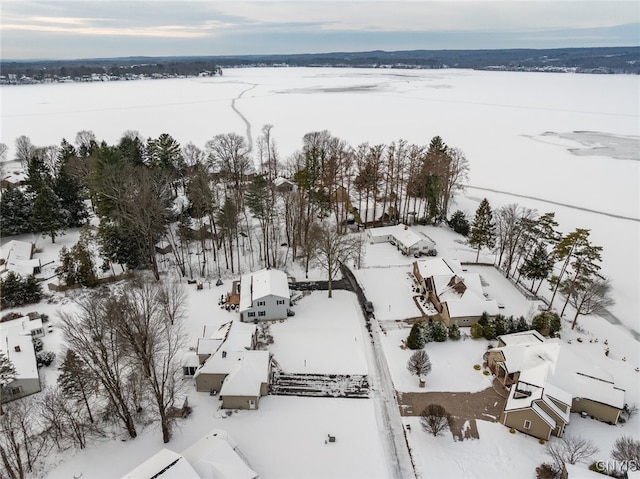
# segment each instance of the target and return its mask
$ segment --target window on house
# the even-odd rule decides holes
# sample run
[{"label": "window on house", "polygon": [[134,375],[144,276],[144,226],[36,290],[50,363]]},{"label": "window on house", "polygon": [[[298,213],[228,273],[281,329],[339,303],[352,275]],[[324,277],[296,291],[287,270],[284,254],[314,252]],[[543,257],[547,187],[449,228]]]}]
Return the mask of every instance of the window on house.
[{"label": "window on house", "polygon": [[193,376],[195,373],[197,369],[197,367],[195,366],[184,366],[183,369],[183,375],[188,376]]},{"label": "window on house", "polygon": [[258,301],[257,304],[257,306],[265,306],[266,302],[265,304],[265,301]]},{"label": "window on house", "polygon": [[247,313],[247,316],[250,317],[255,317],[256,315],[257,314],[253,311],[251,311]]},{"label": "window on house", "polygon": [[266,312],[264,311],[259,311],[258,314],[258,316],[262,317],[266,316]]},{"label": "window on house", "polygon": [[286,302],[284,300],[277,300],[277,305],[282,305]]},{"label": "window on house", "polygon": [[531,421],[527,420],[525,420],[524,423],[524,429],[530,429],[531,425]]},{"label": "window on house", "polygon": [[17,387],[15,387],[9,388],[9,394],[13,396],[13,395],[17,395],[23,392],[21,385]]}]

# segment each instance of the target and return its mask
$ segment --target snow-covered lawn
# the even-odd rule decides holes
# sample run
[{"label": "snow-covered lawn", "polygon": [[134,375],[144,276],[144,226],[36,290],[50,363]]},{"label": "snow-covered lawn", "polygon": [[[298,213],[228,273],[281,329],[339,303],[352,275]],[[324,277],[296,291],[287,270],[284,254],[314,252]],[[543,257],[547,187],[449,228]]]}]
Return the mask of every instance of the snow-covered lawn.
[{"label": "snow-covered lawn", "polygon": [[296,314],[285,321],[273,323],[270,330],[275,340],[269,349],[284,371],[290,373],[355,374],[367,374],[367,365],[363,350],[364,344],[361,322],[363,322],[361,310],[354,293],[334,289],[333,298],[327,299],[327,291],[316,291],[303,298],[292,308]]},{"label": "snow-covered lawn", "polygon": [[[225,429],[238,444],[240,450],[262,479],[293,478],[380,478],[387,477],[387,467],[380,437],[385,433],[378,428],[372,399],[325,399],[269,396],[261,399],[258,411],[236,411],[228,417],[216,408],[221,404],[207,394],[193,393],[190,397],[190,403],[194,409],[193,415],[182,422],[170,444],[163,445],[158,431],[151,427],[133,441],[112,441],[93,445],[49,471],[47,477],[54,478],[86,477],[110,479],[122,476],[163,447],[180,452],[214,428]],[[336,437],[336,443],[324,443],[329,434]]]},{"label": "snow-covered lawn", "polygon": [[[484,390],[491,385],[491,376],[486,376],[472,367],[476,364],[482,364],[482,356],[487,349],[489,342],[483,339],[477,340],[470,339],[440,343],[430,342],[425,347],[432,364],[431,373],[426,376],[426,383],[424,388],[420,388],[417,377],[409,372],[406,367],[407,362],[413,351],[409,349],[402,349],[402,343],[407,337],[409,333],[408,329],[393,330],[386,332],[383,343],[387,360],[396,390],[404,392],[451,391],[468,391],[472,392]],[[462,328],[462,332],[468,332],[468,328]]]},{"label": "snow-covered lawn", "polygon": [[[417,293],[412,292],[413,278],[411,264],[401,266],[381,267],[373,267],[353,271],[367,299],[373,303],[376,319],[381,320],[393,320],[419,317],[421,314],[412,297]],[[371,246],[385,246],[380,244]]]},{"label": "snow-covered lawn", "polygon": [[414,461],[420,478],[437,478],[441,479],[468,478],[488,479],[499,478],[535,478],[535,467],[548,459],[544,454],[544,446],[539,444],[537,439],[520,433],[510,434],[509,429],[500,424],[478,420],[477,425],[480,439],[455,442],[450,432],[445,432],[443,436],[435,437],[422,432],[418,417],[403,417],[404,422],[411,425],[411,431],[407,435]]}]

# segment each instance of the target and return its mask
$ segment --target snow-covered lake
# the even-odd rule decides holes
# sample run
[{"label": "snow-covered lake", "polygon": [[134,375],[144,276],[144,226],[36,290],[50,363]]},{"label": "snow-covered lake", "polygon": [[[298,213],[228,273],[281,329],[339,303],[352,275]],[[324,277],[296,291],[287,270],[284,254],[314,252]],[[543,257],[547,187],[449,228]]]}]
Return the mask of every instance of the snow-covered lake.
[{"label": "snow-covered lake", "polygon": [[426,145],[434,135],[441,135],[448,145],[462,148],[471,164],[470,188],[457,205],[472,214],[481,198],[486,196],[494,208],[511,202],[543,211],[555,211],[563,233],[578,227],[590,228],[593,243],[604,246],[604,273],[613,279],[617,304],[612,310],[622,321],[636,329],[640,328],[640,266],[640,76],[494,72],[459,70],[410,70],[267,68],[262,69],[227,69],[223,77],[102,83],[33,85],[1,87],[2,113],[0,140],[10,146],[9,159],[15,139],[24,133],[38,146],[59,144],[63,137],[72,142],[79,130],[92,130],[98,138],[114,144],[126,130],[136,130],[148,138],[167,132],[183,144],[191,141],[201,147],[216,134],[234,132],[250,136],[254,141],[264,124],[274,124],[273,132],[283,160],[300,147],[303,134],[324,128],[354,146],[365,141],[376,144],[402,139]]}]

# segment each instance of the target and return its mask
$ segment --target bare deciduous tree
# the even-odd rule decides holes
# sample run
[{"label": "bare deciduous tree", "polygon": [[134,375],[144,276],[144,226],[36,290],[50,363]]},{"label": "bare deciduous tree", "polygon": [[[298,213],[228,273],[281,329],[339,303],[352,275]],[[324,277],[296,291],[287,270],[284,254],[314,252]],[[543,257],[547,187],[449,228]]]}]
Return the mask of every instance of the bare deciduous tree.
[{"label": "bare deciduous tree", "polygon": [[545,448],[545,453],[551,457],[557,470],[562,470],[566,463],[573,464],[585,461],[598,452],[598,448],[590,441],[579,436],[573,436],[565,434],[562,438],[554,439],[548,443]]},{"label": "bare deciduous tree", "polygon": [[361,254],[363,243],[360,235],[343,235],[339,234],[332,228],[326,225],[317,229],[315,245],[312,256],[316,264],[323,270],[327,272],[328,278],[328,297],[332,298],[332,283],[342,264],[346,262],[349,258],[354,258]]},{"label": "bare deciduous tree", "polygon": [[82,352],[85,364],[102,386],[101,391],[108,398],[114,413],[122,422],[131,438],[135,438],[137,433],[131,408],[132,404],[126,392],[126,379],[130,366],[125,360],[120,340],[116,328],[117,317],[121,315],[120,308],[114,298],[97,294],[80,298],[76,302],[77,306],[77,312],[64,311],[60,314],[61,326],[67,345],[72,349]]},{"label": "bare deciduous tree", "polygon": [[640,440],[634,439],[633,437],[624,435],[617,439],[614,444],[611,456],[614,460],[629,463],[635,462],[636,468],[640,466]]},{"label": "bare deciduous tree", "polygon": [[432,366],[427,352],[421,349],[414,352],[409,359],[407,363],[407,369],[413,374],[414,374],[420,378],[430,373]]},{"label": "bare deciduous tree", "polygon": [[611,285],[608,279],[595,278],[580,284],[572,283],[571,289],[562,291],[568,293],[568,302],[576,311],[572,324],[572,329],[574,329],[577,323],[578,316],[583,315],[598,314],[604,312],[608,307],[612,306],[615,302],[611,295]]},{"label": "bare deciduous tree", "polygon": [[118,301],[121,313],[116,315],[115,326],[125,349],[127,359],[133,370],[140,372],[155,403],[160,420],[164,443],[170,442],[172,419],[169,415],[169,410],[173,405],[181,385],[181,368],[180,359],[185,343],[181,320],[184,314],[186,302],[186,294],[178,283],[171,286],[137,280],[124,290]]},{"label": "bare deciduous tree", "polygon": [[31,396],[12,403],[6,406],[4,414],[0,418],[0,459],[5,475],[11,479],[23,479],[32,475],[41,457],[45,456],[50,448],[49,441],[47,435],[43,434],[38,423],[40,418],[35,403],[35,397]]},{"label": "bare deciduous tree", "polygon": [[445,431],[449,429],[449,423],[451,419],[451,415],[447,412],[443,406],[436,404],[430,404],[421,412],[420,422],[424,431],[436,437],[440,435]]}]

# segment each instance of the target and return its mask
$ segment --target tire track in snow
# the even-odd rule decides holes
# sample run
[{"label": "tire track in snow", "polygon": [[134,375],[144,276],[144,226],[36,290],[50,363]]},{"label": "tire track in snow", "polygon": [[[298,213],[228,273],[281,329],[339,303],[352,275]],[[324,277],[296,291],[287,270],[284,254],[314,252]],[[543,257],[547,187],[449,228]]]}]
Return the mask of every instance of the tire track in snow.
[{"label": "tire track in snow", "polygon": [[241,99],[244,94],[258,86],[258,84],[252,84],[252,86],[244,90],[236,97],[231,101],[231,107],[234,111],[242,120],[246,126],[246,133],[248,144],[249,152],[252,151],[253,143],[251,129],[252,128],[251,124],[243,114],[239,111],[235,105],[236,101],[237,100]]},{"label": "tire track in snow", "polygon": [[596,210],[564,203],[554,201],[532,196],[519,194],[505,191],[488,188],[474,186],[468,185],[467,188],[497,193],[516,197],[529,199],[564,207],[597,214],[619,219],[631,221],[640,222],[640,218],[630,217]]}]

